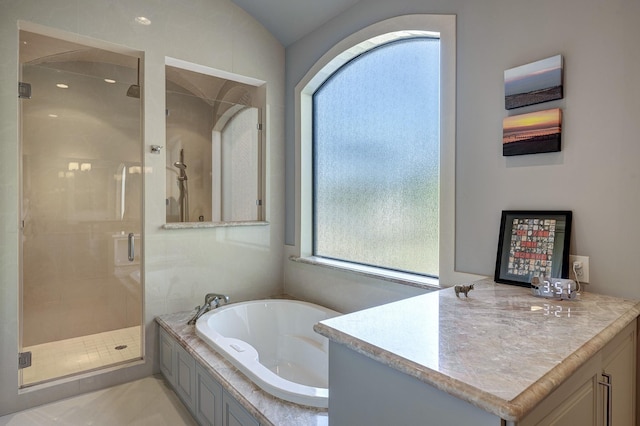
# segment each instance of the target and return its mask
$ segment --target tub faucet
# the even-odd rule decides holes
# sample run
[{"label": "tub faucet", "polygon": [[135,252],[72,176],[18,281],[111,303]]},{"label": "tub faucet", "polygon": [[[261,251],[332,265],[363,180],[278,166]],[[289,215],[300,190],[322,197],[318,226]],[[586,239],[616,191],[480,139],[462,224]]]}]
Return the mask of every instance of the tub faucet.
[{"label": "tub faucet", "polygon": [[201,306],[196,306],[197,311],[195,315],[189,320],[187,324],[194,325],[198,319],[207,312],[212,309],[219,307],[221,302],[228,303],[229,301],[229,297],[225,295],[212,293],[208,293],[205,297],[205,303]]}]

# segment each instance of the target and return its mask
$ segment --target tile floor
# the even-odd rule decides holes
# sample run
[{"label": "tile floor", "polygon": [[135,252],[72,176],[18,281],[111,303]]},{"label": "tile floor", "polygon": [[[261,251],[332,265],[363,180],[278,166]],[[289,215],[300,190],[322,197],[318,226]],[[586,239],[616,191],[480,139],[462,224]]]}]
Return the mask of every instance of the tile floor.
[{"label": "tile floor", "polygon": [[86,425],[99,426],[125,426],[129,425],[142,426],[197,426],[196,422],[181,403],[176,395],[159,376],[153,376],[132,382],[37,407],[16,413],[0,417],[0,426]]},{"label": "tile floor", "polygon": [[[37,345],[23,348],[24,351],[32,351],[32,366],[22,370],[22,385],[34,384],[69,375],[123,362],[141,357],[140,348],[140,326],[128,328]],[[120,349],[115,348],[126,344],[126,348]]]}]

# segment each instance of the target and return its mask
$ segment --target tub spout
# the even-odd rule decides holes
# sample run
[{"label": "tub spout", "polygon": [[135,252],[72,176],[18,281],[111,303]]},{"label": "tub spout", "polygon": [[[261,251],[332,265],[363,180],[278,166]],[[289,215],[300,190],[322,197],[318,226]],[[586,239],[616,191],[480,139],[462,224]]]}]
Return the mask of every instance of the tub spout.
[{"label": "tub spout", "polygon": [[211,309],[210,305],[204,304],[202,307],[198,306],[196,307],[197,311],[195,315],[189,320],[187,324],[190,325],[194,325],[199,317],[210,310]]},{"label": "tub spout", "polygon": [[201,306],[196,307],[197,311],[195,315],[189,320],[187,324],[194,325],[199,318],[207,312],[212,309],[219,307],[221,302],[228,303],[229,301],[229,297],[225,295],[210,293],[205,296],[205,303]]}]

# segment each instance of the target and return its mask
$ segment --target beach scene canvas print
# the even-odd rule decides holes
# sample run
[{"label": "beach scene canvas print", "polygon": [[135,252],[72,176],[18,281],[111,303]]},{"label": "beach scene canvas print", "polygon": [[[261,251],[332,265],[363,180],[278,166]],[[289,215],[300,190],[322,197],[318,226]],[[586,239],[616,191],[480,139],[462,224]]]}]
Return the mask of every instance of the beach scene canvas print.
[{"label": "beach scene canvas print", "polygon": [[561,140],[562,112],[560,108],[506,117],[503,121],[503,156],[510,156],[550,152],[556,152],[561,150]]},{"label": "beach scene canvas print", "polygon": [[563,99],[563,88],[562,84],[563,66],[563,60],[561,55],[557,55],[552,57],[510,69],[504,72],[505,88],[505,107],[507,110],[559,99]]}]

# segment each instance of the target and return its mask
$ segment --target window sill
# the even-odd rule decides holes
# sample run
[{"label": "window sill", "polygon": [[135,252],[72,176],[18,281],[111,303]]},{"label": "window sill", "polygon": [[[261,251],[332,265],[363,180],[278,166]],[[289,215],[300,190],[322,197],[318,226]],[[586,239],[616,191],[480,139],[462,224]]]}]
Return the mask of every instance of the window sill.
[{"label": "window sill", "polygon": [[300,263],[319,266],[337,270],[355,273],[366,277],[378,279],[428,290],[439,290],[443,288],[439,284],[439,279],[401,272],[385,270],[378,268],[354,264],[346,262],[316,257],[308,257],[290,256],[289,260]]}]

